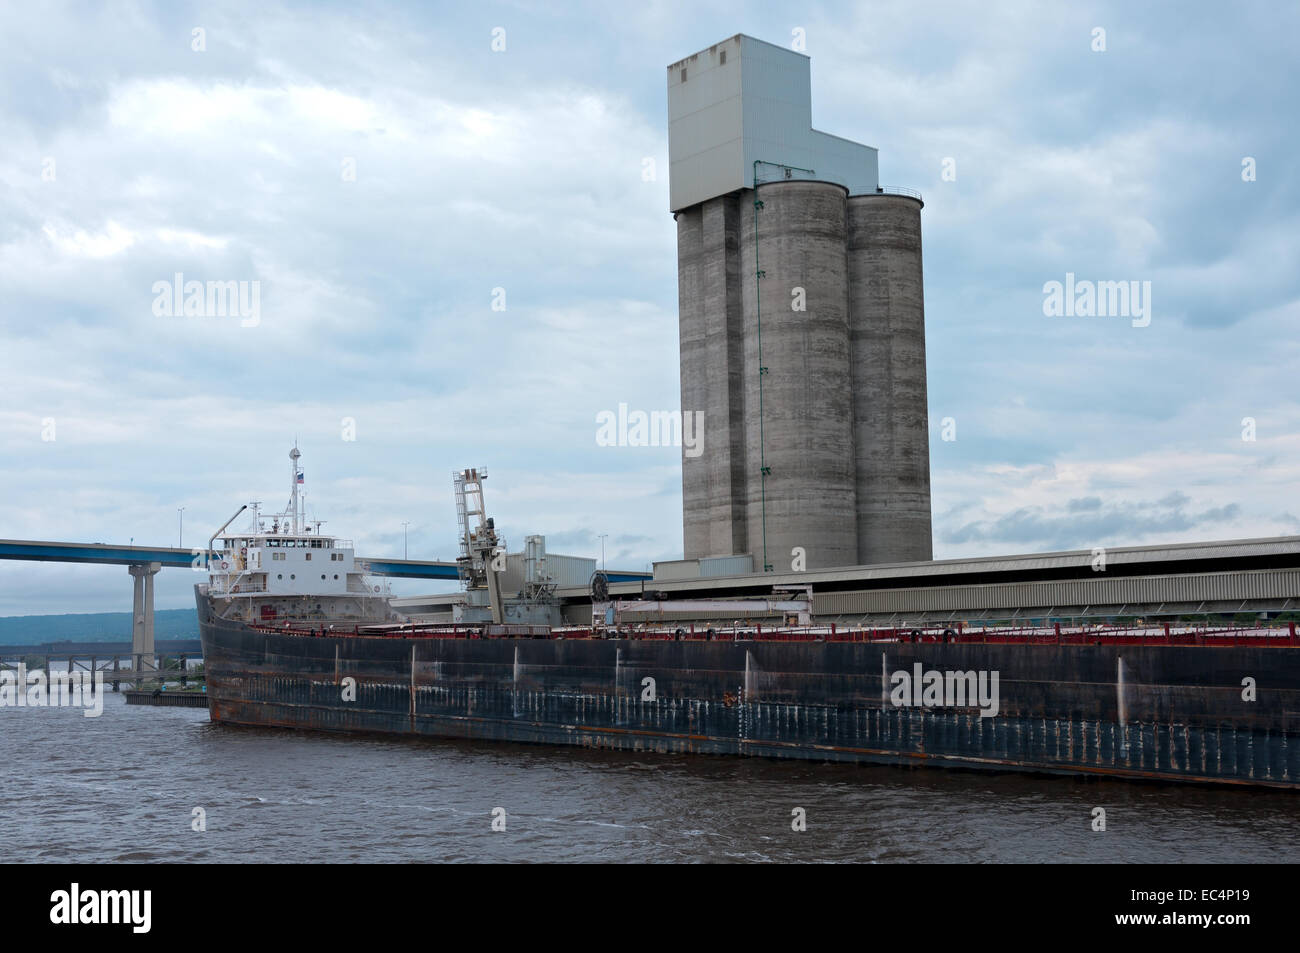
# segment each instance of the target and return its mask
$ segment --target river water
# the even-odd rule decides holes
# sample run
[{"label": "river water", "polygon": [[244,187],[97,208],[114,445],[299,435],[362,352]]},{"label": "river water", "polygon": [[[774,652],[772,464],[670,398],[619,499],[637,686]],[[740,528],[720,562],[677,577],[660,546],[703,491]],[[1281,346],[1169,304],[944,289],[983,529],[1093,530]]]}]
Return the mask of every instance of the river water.
[{"label": "river water", "polygon": [[[509,861],[725,862],[766,861],[943,862],[1256,862],[1300,860],[1300,794],[917,768],[843,766],[733,758],[643,755],[518,745],[354,737],[212,725],[204,709],[127,706],[122,696],[108,693],[102,717],[86,719],[77,708],[0,708],[7,763],[0,791],[0,860],[11,862],[88,861],[280,862]],[[1095,807],[1105,808],[1106,831],[1092,831]],[[796,808],[805,811],[806,831],[791,830]],[[194,808],[203,808],[206,831],[193,831]],[[496,808],[504,809],[505,831],[492,830]]]}]

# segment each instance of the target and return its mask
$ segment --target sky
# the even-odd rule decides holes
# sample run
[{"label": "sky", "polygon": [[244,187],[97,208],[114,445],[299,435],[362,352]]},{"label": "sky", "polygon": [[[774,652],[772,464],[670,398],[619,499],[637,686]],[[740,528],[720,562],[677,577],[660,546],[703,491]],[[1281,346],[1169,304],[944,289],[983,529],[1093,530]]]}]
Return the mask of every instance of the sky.
[{"label": "sky", "polygon": [[[1300,180],[1295,102],[1300,78],[1300,6],[1269,3],[657,3],[255,3],[4,4],[0,17],[0,538],[199,546],[244,501],[284,505],[293,442],[301,447],[309,511],[368,556],[402,556],[417,558],[455,557],[454,469],[487,466],[486,505],[513,549],[538,532],[553,552],[598,557],[630,570],[682,555],[680,449],[598,445],[601,411],[679,409],[675,225],[668,211],[666,65],[740,32],[810,55],[815,128],[879,148],[881,183],[922,191],[935,558],[1300,534]],[[130,609],[126,568],[0,562],[0,615]],[[1067,277],[1149,286],[1149,319],[1045,314],[1045,284]],[[249,306],[238,314],[166,314],[176,274],[185,281],[240,282]],[[158,608],[193,605],[191,574],[167,570],[157,578]],[[438,588],[404,581],[401,594]]]}]

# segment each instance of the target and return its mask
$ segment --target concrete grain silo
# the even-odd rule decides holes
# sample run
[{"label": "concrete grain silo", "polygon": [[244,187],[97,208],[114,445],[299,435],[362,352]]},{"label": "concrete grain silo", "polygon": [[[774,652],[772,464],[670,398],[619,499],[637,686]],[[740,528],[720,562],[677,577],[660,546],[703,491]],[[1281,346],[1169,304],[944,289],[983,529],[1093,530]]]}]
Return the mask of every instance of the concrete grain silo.
[{"label": "concrete grain silo", "polygon": [[748,531],[756,568],[766,564],[788,570],[796,547],[805,551],[809,566],[853,565],[857,560],[853,435],[850,351],[848,271],[846,253],[846,187],[819,181],[778,180],[756,188],[761,210],[753,209],[754,191],[746,191],[752,212],[744,221],[740,256],[744,273],[763,277],[742,283],[742,312],[753,317],[744,327],[745,405],[752,410],[748,434],[748,472],[761,475],[748,483]]},{"label": "concrete grain silo", "polygon": [[683,457],[684,545],[687,559],[751,553],[754,565],[789,570],[796,546],[806,553],[806,569],[931,558],[919,198],[887,193],[878,186],[876,149],[812,130],[809,60],[803,55],[740,34],[668,67],[670,199],[678,230],[679,316],[682,412],[704,411],[703,454]]},{"label": "concrete grain silo", "polygon": [[919,197],[877,193],[848,199],[848,267],[850,279],[850,331],[852,343],[854,435],[858,545],[856,559],[859,564],[928,560],[932,558],[923,288]]},{"label": "concrete grain silo", "polygon": [[694,205],[677,216],[682,411],[705,411],[702,455],[683,457],[683,508],[693,516],[684,523],[686,552],[705,555],[749,553],[745,514],[746,500],[745,419],[743,397],[743,327],[740,302],[740,261],[737,253],[740,225],[740,201],[737,195],[726,195]]}]

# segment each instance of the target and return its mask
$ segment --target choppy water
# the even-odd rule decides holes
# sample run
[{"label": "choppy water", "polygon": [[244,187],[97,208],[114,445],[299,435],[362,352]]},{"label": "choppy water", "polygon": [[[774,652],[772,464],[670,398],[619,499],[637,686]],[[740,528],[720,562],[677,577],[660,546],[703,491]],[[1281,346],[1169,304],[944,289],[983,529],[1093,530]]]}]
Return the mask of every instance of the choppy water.
[{"label": "choppy water", "polygon": [[[85,719],[76,709],[0,709],[0,723],[7,761],[0,790],[0,861],[270,861],[305,862],[480,861],[1251,862],[1300,860],[1300,794],[922,769],[844,766],[731,758],[638,755],[530,746],[349,737],[211,725],[205,710],[130,706],[110,693],[102,717]],[[1105,807],[1107,831],[1092,832],[1092,809]],[[792,809],[806,810],[807,831],[791,831]],[[193,808],[206,811],[206,832],[191,830]],[[492,831],[492,811],[506,811],[506,831]]]}]

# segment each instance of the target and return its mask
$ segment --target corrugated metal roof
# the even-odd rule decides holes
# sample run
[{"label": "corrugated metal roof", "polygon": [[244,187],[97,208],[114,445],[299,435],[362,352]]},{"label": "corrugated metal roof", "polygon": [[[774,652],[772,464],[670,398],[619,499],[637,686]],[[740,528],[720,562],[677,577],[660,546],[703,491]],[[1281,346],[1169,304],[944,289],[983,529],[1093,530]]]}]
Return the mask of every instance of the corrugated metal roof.
[{"label": "corrugated metal roof", "polygon": [[[645,587],[669,592],[686,589],[722,589],[759,585],[847,583],[897,579],[932,578],[977,573],[1028,573],[1036,570],[1089,567],[1094,559],[1092,550],[1055,552],[839,568],[796,573],[756,573],[713,580],[700,579],[647,582]],[[1200,559],[1232,560],[1259,556],[1292,555],[1300,557],[1300,536],[1281,537],[1105,548],[1107,566],[1146,564],[1156,573],[1160,563]],[[616,594],[640,592],[641,584],[614,584],[610,590]]]},{"label": "corrugated metal roof", "polygon": [[1300,569],[1142,576],[1109,576],[1099,573],[1093,578],[996,583],[987,585],[965,585],[866,590],[817,594],[813,602],[818,616],[862,614],[989,610],[1140,604],[1269,600],[1275,601],[1300,597]]}]

